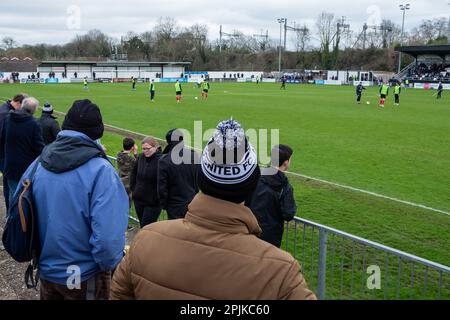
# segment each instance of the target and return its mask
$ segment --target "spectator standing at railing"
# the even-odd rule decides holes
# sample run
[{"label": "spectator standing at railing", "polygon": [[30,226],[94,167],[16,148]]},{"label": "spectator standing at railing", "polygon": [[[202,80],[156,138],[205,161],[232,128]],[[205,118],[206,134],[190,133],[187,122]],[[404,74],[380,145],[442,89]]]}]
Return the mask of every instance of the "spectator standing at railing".
[{"label": "spectator standing at railing", "polygon": [[134,140],[126,136],[123,141],[123,150],[117,154],[117,160],[118,172],[129,198],[129,206],[131,209],[132,198],[132,194],[130,186],[130,181],[132,172],[136,162],[138,150],[138,148]]},{"label": "spectator standing at railing", "polygon": [[166,136],[167,145],[158,164],[158,195],[161,206],[167,211],[169,219],[175,219],[184,218],[188,209],[188,205],[199,191],[198,186],[198,181],[197,176],[200,162],[198,154],[193,150],[185,147],[183,133],[177,129],[173,129],[168,132]]},{"label": "spectator standing at railing", "polygon": [[130,175],[130,187],[132,191],[134,204],[141,228],[157,221],[162,210],[158,198],[157,185],[158,163],[161,156],[161,150],[156,140],[153,138],[147,137],[142,142],[142,153],[137,159]]},{"label": "spectator standing at railing", "polygon": [[[102,137],[104,129],[101,113],[97,105],[88,100],[76,101],[68,112],[56,141],[43,150],[33,181],[33,194],[36,210],[41,248],[39,267],[41,281],[40,292],[42,300],[75,300],[108,299],[110,294],[111,271],[115,269],[122,258],[125,245],[125,234],[128,222],[128,212],[127,195],[118,175],[101,147],[96,141]],[[35,162],[28,169],[22,178],[28,178]]]},{"label": "spectator standing at railing", "polygon": [[41,117],[39,121],[42,131],[43,138],[45,145],[49,145],[51,143],[55,141],[57,136],[60,131],[60,128],[58,123],[53,115],[54,111],[52,105],[48,103],[45,103],[43,108]]},{"label": "spectator standing at railing", "polygon": [[159,222],[145,227],[136,237],[124,259],[117,268],[112,281],[112,299],[120,299],[155,300],[159,299],[174,300],[213,299],[218,300],[315,300],[315,295],[308,288],[297,260],[289,254],[257,238],[261,231],[256,218],[244,202],[254,190],[260,176],[256,153],[245,135],[244,131],[238,122],[230,120],[220,123],[203,153],[199,175],[199,183],[202,194],[197,195],[189,206],[189,211],[184,219]]},{"label": "spectator standing at railing", "polygon": [[2,132],[0,142],[0,148],[2,148],[5,156],[4,161],[4,173],[7,179],[9,190],[9,200],[11,200],[18,186],[21,177],[28,167],[41,153],[45,145],[43,140],[41,127],[33,115],[39,107],[39,101],[31,96],[23,100],[20,109],[11,111],[5,120],[3,124]]},{"label": "spectator standing at railing", "polygon": [[[28,97],[26,94],[21,93],[14,96],[11,100],[7,100],[6,103],[0,106],[0,132],[2,132],[4,122],[7,117],[11,111],[20,109],[22,104],[23,100]],[[3,184],[3,193],[5,200],[5,204],[7,211],[9,207],[9,189],[6,177],[4,174],[4,160],[5,156],[3,147],[0,147],[0,170],[2,174]]]},{"label": "spectator standing at railing", "polygon": [[271,156],[272,160],[272,171],[276,172],[275,174],[267,172],[268,168],[262,171],[268,173],[263,175],[259,181],[255,191],[246,204],[252,211],[255,215],[262,230],[261,239],[270,243],[277,247],[281,247],[281,243],[284,231],[284,224],[294,218],[297,210],[297,206],[295,201],[293,188],[290,183],[284,172],[286,172],[289,168],[293,151],[288,145],[278,145],[273,148]]}]

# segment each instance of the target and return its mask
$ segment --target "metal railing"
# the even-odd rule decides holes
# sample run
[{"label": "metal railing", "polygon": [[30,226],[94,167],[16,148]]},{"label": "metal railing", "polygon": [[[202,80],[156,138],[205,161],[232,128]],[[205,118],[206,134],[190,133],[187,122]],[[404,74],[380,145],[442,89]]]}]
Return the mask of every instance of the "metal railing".
[{"label": "metal railing", "polygon": [[308,282],[309,288],[317,288],[316,292],[319,299],[325,300],[364,299],[450,299],[450,267],[439,264],[384,245],[301,218],[296,217],[290,223],[286,223],[283,244],[283,248],[294,256],[302,266],[303,273]]},{"label": "metal railing", "polygon": [[[303,274],[308,282],[308,286],[316,292],[318,298],[322,300],[377,299],[450,299],[450,267],[439,264],[348,233],[301,218],[295,217],[293,221],[286,223],[282,248],[293,255],[301,264]],[[117,158],[109,157],[113,165],[117,166]],[[159,219],[164,221],[167,217],[164,212]],[[131,220],[138,222],[136,218],[130,215]]]},{"label": "metal railing", "polygon": [[406,74],[408,70],[412,68],[412,67],[416,65],[416,64],[417,63],[413,62],[411,63],[405,67],[398,73],[395,75],[393,76],[399,79],[403,78]]}]

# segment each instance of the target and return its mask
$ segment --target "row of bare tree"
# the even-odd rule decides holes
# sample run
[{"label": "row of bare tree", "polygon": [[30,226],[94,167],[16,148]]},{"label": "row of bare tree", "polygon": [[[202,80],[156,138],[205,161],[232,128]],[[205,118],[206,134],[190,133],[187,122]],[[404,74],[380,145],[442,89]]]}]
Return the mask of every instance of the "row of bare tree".
[{"label": "row of bare tree", "polygon": [[[120,39],[115,39],[98,30],[92,30],[83,35],[79,35],[65,45],[55,45],[43,44],[18,46],[12,37],[4,37],[0,43],[0,54],[12,53],[31,56],[39,60],[50,59],[77,59],[81,58],[98,59],[110,58],[115,53],[127,55],[129,60],[150,60],[191,61],[193,70],[249,69],[271,71],[277,69],[277,44],[278,40],[248,36],[236,30],[231,37],[225,37],[222,41],[209,39],[207,25],[195,24],[186,28],[180,27],[173,18],[161,18],[153,30],[141,33],[129,32]],[[447,43],[447,19],[424,20],[420,25],[409,32],[405,32],[402,40],[400,26],[389,20],[383,20],[379,26],[365,25],[364,29],[358,32],[352,31],[342,18],[338,18],[332,13],[323,12],[318,16],[313,31],[305,25],[292,27],[293,33],[289,32],[289,39],[294,45],[295,50],[283,52],[283,67],[287,69],[312,68],[330,69],[337,68],[368,68],[380,70],[394,70],[396,57],[393,48],[400,43],[418,45]]]}]

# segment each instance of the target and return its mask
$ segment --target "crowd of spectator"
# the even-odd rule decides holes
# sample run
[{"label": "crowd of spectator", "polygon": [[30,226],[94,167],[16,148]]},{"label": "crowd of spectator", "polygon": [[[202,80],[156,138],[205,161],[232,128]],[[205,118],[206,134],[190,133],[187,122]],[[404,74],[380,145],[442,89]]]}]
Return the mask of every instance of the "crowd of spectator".
[{"label": "crowd of spectator", "polygon": [[436,63],[430,64],[421,63],[408,70],[407,78],[411,80],[430,81],[450,81],[450,64],[443,64],[445,63],[439,64]]},{"label": "crowd of spectator", "polygon": [[[309,289],[296,259],[280,249],[285,221],[291,221],[297,212],[293,189],[284,173],[289,167],[293,151],[288,145],[278,145],[272,151],[272,165],[267,168],[259,168],[256,153],[239,122],[232,120],[221,121],[201,155],[184,145],[183,131],[171,129],[166,136],[167,146],[162,150],[157,141],[150,137],[143,139],[141,155],[134,140],[126,137],[118,159],[119,174],[110,162],[100,141],[105,130],[99,106],[89,100],[76,100],[68,111],[60,128],[52,114],[54,108],[46,102],[39,122],[33,116],[39,107],[39,100],[19,93],[0,107],[0,164],[4,179],[6,206],[17,203],[23,181],[32,180],[32,199],[37,219],[39,254],[37,258],[40,280],[40,295],[42,300],[135,299],[215,299],[219,300],[270,299],[317,299]],[[125,235],[133,202],[142,228],[129,247],[125,246]],[[79,270],[79,284],[69,282],[74,266]],[[169,221],[157,222],[161,210],[167,211]],[[8,209],[7,223],[14,213]]]}]

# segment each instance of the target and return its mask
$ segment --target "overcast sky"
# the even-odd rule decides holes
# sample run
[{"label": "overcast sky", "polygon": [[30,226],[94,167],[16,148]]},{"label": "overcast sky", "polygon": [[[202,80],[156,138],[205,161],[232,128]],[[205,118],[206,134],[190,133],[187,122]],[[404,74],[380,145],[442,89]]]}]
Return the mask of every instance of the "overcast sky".
[{"label": "overcast sky", "polygon": [[[100,30],[115,38],[119,38],[128,31],[141,32],[152,29],[160,17],[172,17],[182,26],[189,26],[197,22],[208,25],[210,39],[218,38],[220,25],[223,25],[223,31],[231,33],[236,29],[248,35],[264,33],[267,29],[272,39],[279,39],[279,26],[276,18],[286,17],[289,23],[306,24],[312,28],[317,16],[324,10],[339,16],[346,16],[352,30],[359,31],[364,23],[373,24],[382,19],[391,19],[400,25],[402,14],[399,8],[399,4],[408,2],[393,0],[345,0],[329,1],[307,0],[173,0],[68,0],[30,0],[14,1],[0,0],[0,38],[11,35],[20,45],[42,43],[61,44],[70,41],[74,36],[95,28]],[[449,0],[417,0],[409,1],[412,9],[406,12],[405,29],[409,30],[417,26],[421,20],[450,16]]]}]

